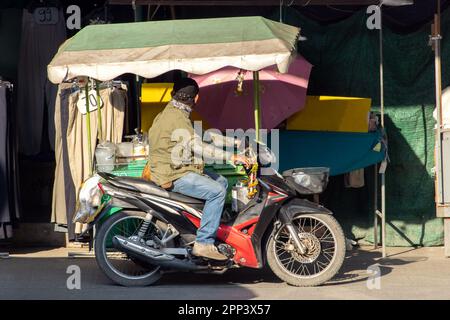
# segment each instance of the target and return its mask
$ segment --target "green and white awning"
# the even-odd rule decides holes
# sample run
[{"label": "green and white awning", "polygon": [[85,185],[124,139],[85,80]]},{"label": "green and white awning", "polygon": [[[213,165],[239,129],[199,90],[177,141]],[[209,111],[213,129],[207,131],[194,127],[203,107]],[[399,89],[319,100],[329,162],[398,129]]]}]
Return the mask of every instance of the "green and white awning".
[{"label": "green and white awning", "polygon": [[234,17],[229,18],[161,21],[98,25],[87,26],[63,44],[48,66],[48,76],[51,82],[58,83],[79,76],[86,76],[103,81],[111,80],[124,73],[132,73],[147,78],[152,78],[171,70],[179,69],[194,74],[205,74],[226,66],[230,66],[251,71],[257,71],[272,65],[277,65],[280,72],[286,73],[297,42],[300,29],[260,17]]}]

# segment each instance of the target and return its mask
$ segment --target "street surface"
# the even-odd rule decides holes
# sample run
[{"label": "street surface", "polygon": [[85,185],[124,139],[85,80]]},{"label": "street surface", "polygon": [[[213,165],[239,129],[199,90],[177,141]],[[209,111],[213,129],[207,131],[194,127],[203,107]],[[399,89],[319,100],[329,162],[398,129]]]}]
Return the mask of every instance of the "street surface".
[{"label": "street surface", "polygon": [[[0,258],[0,299],[130,299],[134,300],[145,299],[178,299],[182,300],[211,299],[231,300],[236,299],[450,299],[450,260],[443,257],[443,248],[388,248],[389,258],[381,259],[380,251],[367,247],[348,251],[345,264],[338,276],[326,285],[314,288],[299,288],[287,285],[279,280],[268,271],[245,269],[231,270],[223,275],[213,275],[182,273],[165,275],[155,286],[136,288],[127,288],[114,285],[98,268],[93,257],[67,258],[68,251],[86,252],[86,249],[40,249],[34,248],[17,250],[11,253],[10,258]],[[81,289],[68,290],[66,282],[69,275],[66,271],[70,265],[78,265],[81,271]],[[382,275],[378,278],[372,276],[378,272]]]}]

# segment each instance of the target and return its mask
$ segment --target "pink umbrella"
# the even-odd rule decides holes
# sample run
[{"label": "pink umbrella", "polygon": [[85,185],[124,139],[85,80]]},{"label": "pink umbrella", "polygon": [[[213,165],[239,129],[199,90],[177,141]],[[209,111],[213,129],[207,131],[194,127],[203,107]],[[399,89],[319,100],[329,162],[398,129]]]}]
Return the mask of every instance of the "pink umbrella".
[{"label": "pink umbrella", "polygon": [[[255,128],[254,107],[253,72],[245,71],[230,67],[226,67],[217,71],[203,75],[193,77],[200,86],[200,97],[195,109],[210,126],[221,130],[241,128],[245,130],[251,128]],[[270,129],[274,128],[286,119],[303,108],[305,104],[307,88],[312,65],[299,55],[291,64],[287,74],[278,73],[275,66],[264,69],[259,72],[261,112],[261,128]],[[238,83],[237,79],[239,75],[243,76],[242,93],[237,92]]]}]

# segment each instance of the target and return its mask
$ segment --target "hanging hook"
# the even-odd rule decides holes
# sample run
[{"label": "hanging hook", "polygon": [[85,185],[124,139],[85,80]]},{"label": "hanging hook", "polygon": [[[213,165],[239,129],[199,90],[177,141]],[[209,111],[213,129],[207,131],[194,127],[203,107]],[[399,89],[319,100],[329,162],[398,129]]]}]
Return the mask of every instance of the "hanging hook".
[{"label": "hanging hook", "polygon": [[309,1],[301,6],[308,6],[310,4],[311,0],[307,0]]},{"label": "hanging hook", "polygon": [[243,91],[243,83],[245,75],[245,73],[241,68],[236,78],[236,79],[238,82],[238,84],[235,92],[236,92],[237,95],[242,95]]}]

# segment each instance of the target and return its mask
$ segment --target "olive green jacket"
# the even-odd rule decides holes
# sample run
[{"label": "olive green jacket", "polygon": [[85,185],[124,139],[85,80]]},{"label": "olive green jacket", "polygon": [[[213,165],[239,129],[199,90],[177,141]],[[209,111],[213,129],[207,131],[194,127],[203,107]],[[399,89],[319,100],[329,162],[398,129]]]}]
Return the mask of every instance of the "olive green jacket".
[{"label": "olive green jacket", "polygon": [[[217,159],[230,160],[233,154],[232,152],[228,152],[209,144],[203,143],[202,138],[195,134],[193,126],[187,111],[174,107],[170,101],[161,113],[157,115],[148,133],[149,141],[149,161],[152,181],[159,185],[165,185],[183,176],[189,172],[193,172],[202,174],[204,166],[203,157]],[[213,143],[221,139],[220,144],[230,145],[230,141],[223,137],[219,139],[214,135]]]}]

